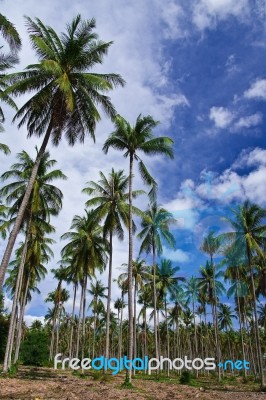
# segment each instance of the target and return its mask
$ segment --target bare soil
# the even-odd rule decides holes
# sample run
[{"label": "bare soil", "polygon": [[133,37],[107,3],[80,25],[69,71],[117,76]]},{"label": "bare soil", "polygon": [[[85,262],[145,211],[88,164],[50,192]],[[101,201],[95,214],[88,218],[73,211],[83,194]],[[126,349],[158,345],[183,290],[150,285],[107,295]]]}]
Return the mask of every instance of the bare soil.
[{"label": "bare soil", "polygon": [[10,378],[6,377],[0,379],[0,399],[11,400],[11,399],[32,400],[109,400],[164,400],[191,399],[208,400],[212,399],[219,400],[244,400],[249,399],[266,400],[266,394],[252,391],[256,388],[249,385],[243,385],[227,386],[216,388],[192,387],[169,382],[158,382],[149,380],[137,379],[133,379],[133,389],[121,388],[123,380],[122,376],[113,378],[109,381],[94,380],[91,376],[84,379],[70,374],[62,375],[37,374],[35,376],[27,374],[18,378]]}]

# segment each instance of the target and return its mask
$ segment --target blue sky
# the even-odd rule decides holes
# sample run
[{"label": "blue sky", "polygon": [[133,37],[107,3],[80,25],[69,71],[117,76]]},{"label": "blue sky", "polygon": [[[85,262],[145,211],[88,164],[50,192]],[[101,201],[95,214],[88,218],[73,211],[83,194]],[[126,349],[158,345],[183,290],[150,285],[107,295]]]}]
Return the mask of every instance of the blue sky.
[{"label": "blue sky", "polygon": [[[179,225],[175,232],[177,239],[176,251],[165,250],[164,256],[170,258],[179,265],[186,276],[195,273],[206,257],[199,252],[200,242],[209,225],[225,229],[219,215],[232,204],[240,202],[247,198],[265,207],[266,191],[266,151],[265,130],[266,74],[265,70],[266,48],[266,8],[264,0],[190,0],[183,1],[165,0],[116,0],[115,7],[113,2],[91,0],[89,4],[82,0],[61,2],[50,0],[37,4],[34,0],[1,1],[1,10],[17,27],[22,37],[23,47],[21,52],[19,70],[34,61],[34,54],[28,42],[23,15],[36,16],[60,32],[73,16],[80,12],[84,18],[96,17],[97,32],[102,40],[114,40],[104,64],[97,70],[120,73],[127,82],[126,87],[112,92],[111,97],[118,112],[133,124],[139,113],[150,114],[161,122],[155,133],[170,136],[175,140],[175,158],[172,162],[159,157],[145,160],[159,184],[159,201],[179,219]],[[69,149],[64,139],[58,148],[49,147],[52,157],[58,161],[57,165],[68,177],[68,181],[57,184],[64,192],[64,205],[60,216],[53,221],[57,230],[54,238],[58,241],[54,248],[55,258],[48,268],[56,267],[63,244],[58,238],[68,230],[74,214],[82,214],[86,197],[80,193],[86,182],[98,179],[98,171],[108,173],[112,167],[128,169],[127,163],[120,154],[113,151],[107,156],[103,156],[101,149],[105,139],[112,130],[112,124],[103,117],[96,131],[96,146],[88,138],[83,146],[79,145]],[[15,125],[11,125],[12,111],[6,108],[5,133],[1,134],[1,142],[9,144],[13,154],[7,157],[0,155],[0,173],[4,172],[15,160],[16,153],[24,149],[34,155],[34,146],[41,141],[34,139],[26,139],[26,127],[18,131]],[[43,300],[55,285],[52,275],[48,274],[47,278],[40,286],[41,296],[33,296],[33,302],[27,307],[28,322],[36,316],[43,316],[47,308]],[[114,259],[116,267],[127,261],[126,243],[116,241]],[[135,177],[135,187],[140,188],[142,184],[136,172]],[[114,288],[113,301],[119,294],[118,289]],[[16,100],[20,106],[26,100],[22,98]],[[135,252],[137,256],[139,245],[136,241]],[[114,278],[121,272],[115,268]],[[0,256],[5,246],[1,242]],[[106,283],[106,274],[102,278]]]}]

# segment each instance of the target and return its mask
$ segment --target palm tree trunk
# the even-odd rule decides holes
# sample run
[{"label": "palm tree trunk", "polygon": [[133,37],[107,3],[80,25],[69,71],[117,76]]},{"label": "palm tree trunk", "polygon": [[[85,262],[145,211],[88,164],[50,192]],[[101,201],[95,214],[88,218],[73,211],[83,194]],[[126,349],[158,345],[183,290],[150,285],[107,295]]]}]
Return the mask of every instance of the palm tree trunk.
[{"label": "palm tree trunk", "polygon": [[77,331],[76,348],[76,358],[78,358],[79,354],[80,335],[81,320],[82,312],[83,302],[84,290],[84,286],[82,281],[81,290],[81,294],[80,303],[79,314],[78,327]]},{"label": "palm tree trunk", "polygon": [[[244,361],[246,359],[245,352],[244,342],[243,335],[243,330],[242,323],[241,312],[239,298],[237,294],[236,298],[237,302],[237,306],[239,319],[240,335],[241,339],[242,355]],[[247,374],[246,369],[244,369],[244,376],[246,379]]]},{"label": "palm tree trunk", "polygon": [[[213,286],[214,298],[213,311],[215,330],[216,352],[219,365],[221,361],[221,352],[220,348],[219,331],[217,314],[217,297],[215,279],[216,271],[214,262],[213,261],[213,257],[211,253],[210,257],[211,261],[211,265],[213,268]],[[218,377],[219,383],[221,380],[221,370],[222,369],[218,368]]]},{"label": "palm tree trunk", "polygon": [[34,184],[38,171],[39,166],[49,140],[50,135],[52,130],[52,123],[50,123],[46,132],[43,142],[36,158],[28,184],[21,204],[19,209],[17,215],[13,228],[8,241],[2,261],[0,268],[0,292],[2,289],[5,275],[11,255],[17,236],[19,232],[24,215]]},{"label": "palm tree trunk", "polygon": [[86,310],[86,299],[87,281],[87,273],[85,274],[84,283],[84,287],[83,304],[83,308],[82,325],[82,359],[84,358],[85,342],[85,328]]},{"label": "palm tree trunk", "polygon": [[108,360],[109,357],[109,353],[110,327],[110,311],[111,299],[112,279],[112,250],[113,252],[112,246],[113,248],[112,241],[112,233],[110,230],[109,237],[110,245],[109,264],[108,283],[108,289],[107,306],[106,325],[106,339],[105,356]]},{"label": "palm tree trunk", "polygon": [[[194,334],[195,350],[195,358],[198,357],[198,351],[197,334],[196,322],[195,313],[195,304],[194,299],[193,297],[192,304],[193,312],[194,328]],[[198,377],[198,370],[196,370],[196,377]]]},{"label": "palm tree trunk", "polygon": [[123,311],[124,297],[124,293],[122,290],[122,302],[121,317],[119,331],[119,338],[118,349],[119,359],[121,358],[122,354],[122,331],[123,315]]},{"label": "palm tree trunk", "polygon": [[21,257],[21,262],[20,262],[14,297],[13,300],[11,315],[9,328],[7,344],[6,349],[4,363],[3,372],[7,372],[11,365],[11,358],[13,346],[15,329],[16,322],[16,318],[18,307],[18,302],[20,295],[20,291],[21,289],[25,262],[27,253],[28,233],[27,233],[25,242],[23,247],[23,251]]},{"label": "palm tree trunk", "polygon": [[77,284],[75,284],[74,289],[73,307],[72,308],[71,326],[70,338],[69,347],[69,357],[71,360],[72,356],[73,340],[74,323],[75,315],[75,306],[76,300]]},{"label": "palm tree trunk", "polygon": [[94,297],[94,316],[93,331],[94,329],[93,336],[93,342],[92,355],[92,359],[94,359],[95,353],[95,348],[96,334],[96,330],[97,314],[97,295],[95,299]]},{"label": "palm tree trunk", "polygon": [[56,345],[55,354],[58,354],[59,345],[59,341],[60,327],[62,311],[63,304],[61,301],[59,304],[58,315],[58,319],[56,335]]},{"label": "palm tree trunk", "polygon": [[[137,334],[136,329],[137,323],[136,325],[137,313],[136,307],[137,305],[137,289],[138,291],[137,284],[136,280],[135,278],[134,295],[134,322],[133,333],[134,351],[134,358],[138,357],[137,356]],[[134,369],[134,373],[135,375],[135,371]]]},{"label": "palm tree trunk", "polygon": [[[129,326],[128,349],[128,358],[132,363],[133,347],[133,318],[132,295],[132,273],[133,267],[132,263],[133,259],[133,241],[132,218],[132,193],[133,171],[133,155],[131,152],[130,157],[129,180],[129,228],[128,226],[129,232],[129,247],[128,270],[128,310]],[[128,381],[131,383],[132,370],[128,370]]]},{"label": "palm tree trunk", "polygon": [[156,250],[154,240],[153,241],[152,245],[153,257],[153,293],[154,313],[154,330],[155,350],[155,358],[159,358],[158,353],[158,345],[157,326],[157,302],[156,283]]},{"label": "palm tree trunk", "polygon": [[249,249],[250,248],[247,248],[249,267],[251,278],[251,282],[252,294],[254,305],[254,313],[255,331],[256,347],[258,355],[259,368],[261,385],[261,389],[265,388],[264,374],[263,367],[263,361],[261,347],[261,342],[259,328],[258,322],[257,305],[257,300],[256,296],[254,278],[254,274],[251,259],[251,255]]},{"label": "palm tree trunk", "polygon": [[21,342],[22,332],[22,327],[25,311],[25,309],[27,301],[27,297],[30,279],[30,274],[27,279],[27,281],[22,304],[18,322],[17,326],[17,330],[16,347],[14,358],[14,363],[16,363],[19,357],[20,346]]},{"label": "palm tree trunk", "polygon": [[[167,358],[170,358],[170,351],[169,334],[168,321],[167,304],[166,295],[165,297],[165,317],[167,333]],[[169,378],[169,363],[167,363],[167,374]]]}]

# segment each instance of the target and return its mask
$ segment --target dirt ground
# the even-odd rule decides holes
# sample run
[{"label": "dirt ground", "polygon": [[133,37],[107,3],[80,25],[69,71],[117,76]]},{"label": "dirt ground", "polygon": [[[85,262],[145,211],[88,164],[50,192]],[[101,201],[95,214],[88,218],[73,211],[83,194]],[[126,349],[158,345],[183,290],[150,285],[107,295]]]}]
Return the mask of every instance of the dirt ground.
[{"label": "dirt ground", "polygon": [[212,399],[221,400],[245,400],[247,399],[266,400],[266,394],[245,391],[249,389],[239,387],[235,388],[228,387],[218,390],[191,387],[165,382],[157,382],[137,379],[133,381],[134,389],[121,389],[122,379],[116,378],[109,382],[103,382],[90,379],[83,379],[73,376],[68,376],[61,378],[40,378],[36,379],[14,378],[6,378],[0,379],[0,399],[11,400],[11,399],[36,400],[107,400],[160,400],[191,399],[208,400]]}]

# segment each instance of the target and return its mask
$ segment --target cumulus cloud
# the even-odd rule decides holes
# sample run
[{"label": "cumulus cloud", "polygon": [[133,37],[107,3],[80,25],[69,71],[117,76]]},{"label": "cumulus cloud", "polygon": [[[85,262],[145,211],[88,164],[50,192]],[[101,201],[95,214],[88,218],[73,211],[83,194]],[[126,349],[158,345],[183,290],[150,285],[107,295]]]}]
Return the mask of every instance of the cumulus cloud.
[{"label": "cumulus cloud", "polygon": [[207,28],[214,28],[218,21],[222,21],[226,19],[231,16],[235,17],[241,20],[247,16],[249,9],[249,4],[248,0],[237,0],[239,1],[231,0],[198,0],[193,8],[193,21],[197,28],[201,31],[205,30]]},{"label": "cumulus cloud", "polygon": [[[190,180],[189,185],[189,190],[184,191],[184,182],[180,190],[172,201],[164,205],[168,209],[176,216],[183,218],[184,223],[181,229],[186,229],[194,232],[195,239],[203,235],[197,235],[197,228],[203,231],[204,227],[208,228],[213,225],[221,224],[219,215],[210,215],[202,221],[202,216],[206,211],[210,213],[210,203],[215,202],[216,208],[212,205],[214,212],[217,208],[229,205],[233,202],[242,202],[247,199],[264,207],[266,206],[266,150],[261,148],[256,148],[243,151],[235,162],[228,168],[218,175],[210,172],[205,171],[202,175],[202,181],[198,184]],[[245,168],[244,173],[237,171],[241,168]],[[250,167],[247,173],[246,167]]]},{"label": "cumulus cloud", "polygon": [[164,247],[163,248],[163,257],[172,260],[170,261],[179,262],[185,263],[190,261],[190,254],[186,252],[181,249],[172,250],[168,248]]},{"label": "cumulus cloud", "polygon": [[248,99],[255,99],[262,100],[266,100],[266,79],[257,79],[250,87],[249,89],[244,92],[244,97]]},{"label": "cumulus cloud", "polygon": [[234,126],[236,129],[247,128],[253,127],[258,125],[262,123],[263,119],[263,117],[261,113],[257,112],[257,113],[245,117],[241,117],[234,125]]},{"label": "cumulus cloud", "polygon": [[218,107],[212,106],[214,107],[211,107],[209,115],[210,120],[214,122],[215,126],[215,127],[223,129],[223,128],[227,128],[231,123],[234,117],[234,114],[228,109],[224,107]]}]

